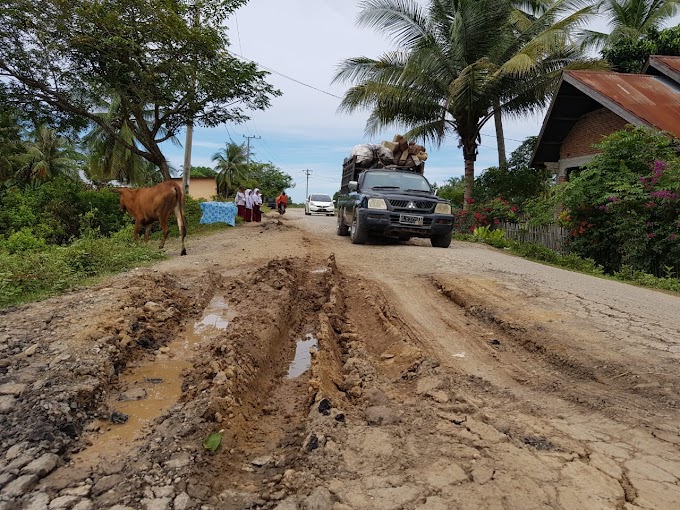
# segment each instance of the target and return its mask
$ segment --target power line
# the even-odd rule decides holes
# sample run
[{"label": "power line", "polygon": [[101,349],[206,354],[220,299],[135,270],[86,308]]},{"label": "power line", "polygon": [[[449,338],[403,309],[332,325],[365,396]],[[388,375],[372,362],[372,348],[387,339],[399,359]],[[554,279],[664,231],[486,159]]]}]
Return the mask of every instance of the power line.
[{"label": "power line", "polygon": [[[503,139],[517,142],[522,143],[525,141],[523,140],[519,140],[511,138],[504,136]],[[496,136],[497,135],[493,134],[480,132],[482,135],[494,138],[495,140]]]},{"label": "power line", "polygon": [[236,25],[237,31],[237,37],[238,39],[240,52],[243,53],[242,45],[241,44],[240,31],[238,22],[238,18],[236,14],[234,14],[235,18]]},{"label": "power line", "polygon": [[282,73],[251,59],[249,59],[232,51],[227,50],[228,52],[241,59],[247,61],[257,64],[260,67],[274,74],[304,86],[322,93],[335,98],[342,100],[343,98],[324,90],[318,88],[286,75]]},{"label": "power line", "polygon": [[229,130],[228,124],[227,126],[225,123],[225,127],[230,141],[235,144],[234,140],[233,139]]}]

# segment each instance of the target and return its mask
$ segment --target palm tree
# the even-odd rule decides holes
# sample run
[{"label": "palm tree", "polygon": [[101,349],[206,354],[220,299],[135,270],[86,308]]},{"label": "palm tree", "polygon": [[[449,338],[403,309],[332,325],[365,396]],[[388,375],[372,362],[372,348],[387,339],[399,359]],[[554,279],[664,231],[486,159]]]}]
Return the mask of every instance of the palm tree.
[{"label": "palm tree", "polygon": [[216,178],[218,193],[224,196],[229,196],[233,190],[234,183],[239,179],[245,177],[248,171],[249,167],[247,160],[246,148],[243,144],[239,145],[233,142],[229,142],[224,149],[221,149],[212,156],[212,161],[217,162],[215,168],[218,173]]},{"label": "palm tree", "polygon": [[[601,69],[607,66],[601,61],[586,61],[582,52],[575,51],[574,43],[584,35],[579,26],[597,12],[598,4],[584,1],[528,0],[512,0],[513,9],[508,26],[510,37],[501,46],[495,63],[507,71],[518,65],[522,66],[535,59],[542,51],[544,57],[563,58],[562,67],[567,68],[578,68]],[[507,162],[502,121],[502,111],[500,100],[496,100],[493,105],[499,161],[499,168],[507,168]],[[544,82],[544,89],[537,91],[540,95],[550,97],[561,74],[558,64],[558,71],[548,71],[549,80]]]},{"label": "palm tree", "polygon": [[73,148],[73,144],[66,138],[60,136],[52,129],[45,125],[41,125],[33,134],[33,140],[26,143],[26,152],[21,158],[26,167],[27,177],[33,180],[47,180],[62,175],[74,180],[78,178],[78,166],[77,161],[83,158]]},{"label": "palm tree", "polygon": [[635,40],[644,36],[651,30],[659,30],[664,23],[674,17],[680,10],[680,0],[603,0],[602,4],[603,12],[607,18],[611,30],[609,34],[587,30],[584,34],[583,43],[585,47],[599,48],[609,46],[620,39],[630,39]]},{"label": "palm tree", "polygon": [[[139,186],[145,186],[162,181],[162,176],[158,167],[144,158],[134,153],[116,137],[104,130],[97,124],[93,123],[91,129],[83,138],[83,144],[88,151],[85,172],[90,179],[107,181],[116,180]],[[118,135],[130,145],[135,145],[135,138],[133,130],[130,125],[130,121],[124,113],[120,100],[114,98],[108,106],[108,112],[103,115],[110,119],[118,118]]]},{"label": "palm tree", "polygon": [[465,208],[471,198],[474,179],[474,166],[481,138],[480,129],[497,112],[520,116],[545,107],[564,67],[590,67],[592,63],[584,59],[569,37],[595,9],[579,0],[568,0],[521,2],[533,6],[534,16],[515,8],[513,0],[431,0],[427,9],[410,0],[365,0],[359,18],[359,23],[391,34],[401,49],[388,53],[376,60],[364,57],[349,59],[341,64],[335,80],[357,83],[345,95],[340,108],[350,112],[360,109],[372,110],[365,129],[371,136],[390,124],[409,128],[408,136],[440,144],[449,136],[457,136],[465,161]]}]

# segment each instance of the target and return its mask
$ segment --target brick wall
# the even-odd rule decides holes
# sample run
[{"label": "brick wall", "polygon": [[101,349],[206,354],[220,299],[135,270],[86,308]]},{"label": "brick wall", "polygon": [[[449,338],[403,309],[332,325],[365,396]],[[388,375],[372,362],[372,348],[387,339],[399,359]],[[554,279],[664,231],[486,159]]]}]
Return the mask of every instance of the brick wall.
[{"label": "brick wall", "polygon": [[579,119],[565,139],[560,148],[560,159],[564,159],[599,153],[599,151],[590,146],[594,143],[597,143],[605,136],[624,128],[627,122],[616,114],[605,108],[602,108],[585,115]]}]

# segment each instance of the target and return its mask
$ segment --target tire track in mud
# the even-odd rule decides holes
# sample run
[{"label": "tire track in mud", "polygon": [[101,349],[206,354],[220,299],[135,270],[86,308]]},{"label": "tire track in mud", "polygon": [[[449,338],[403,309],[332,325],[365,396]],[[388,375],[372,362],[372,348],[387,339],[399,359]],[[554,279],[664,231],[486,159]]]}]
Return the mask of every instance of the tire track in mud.
[{"label": "tire track in mud", "polygon": [[[462,331],[444,330],[437,339],[437,328],[449,321],[437,321],[435,315],[445,316],[448,309],[427,280],[408,283],[409,312],[417,315],[430,305],[435,312],[420,317],[428,325],[424,331],[412,317],[403,315],[399,300],[393,301],[392,293],[404,288],[402,281],[380,282],[384,294],[367,283],[357,284],[350,293],[364,297],[358,306],[352,299],[345,322],[355,331],[352,338],[365,338],[364,348],[375,370],[362,381],[362,400],[351,402],[362,407],[369,426],[379,424],[383,434],[360,426],[348,427],[347,433],[378,443],[372,447],[387,457],[371,462],[356,456],[357,441],[333,439],[341,444],[341,465],[357,478],[376,472],[373,483],[331,480],[334,495],[353,508],[374,508],[377,495],[389,501],[386,508],[398,501],[413,501],[408,508],[483,508],[573,508],[624,508],[626,503],[657,506],[680,501],[678,452],[639,428],[611,422],[583,407],[579,409],[557,399],[540,397],[535,388],[504,386],[502,373],[491,385],[489,379],[471,375],[465,364],[469,359],[444,357],[442,366],[427,357],[442,350],[431,345]],[[418,361],[401,368],[395,381],[394,363],[409,344]],[[460,310],[461,321],[474,333],[495,332]],[[490,368],[494,355],[474,361]],[[668,487],[659,486],[660,478],[672,483]],[[430,470],[448,474],[440,480]],[[651,474],[660,465],[666,474]],[[372,303],[373,314],[366,312],[366,303]],[[517,480],[533,480],[520,488]],[[452,452],[446,445],[451,438],[455,447]],[[448,353],[467,345],[464,340]],[[331,453],[324,458],[338,461]],[[498,368],[507,366],[504,358]],[[387,467],[393,462],[398,468]]]},{"label": "tire track in mud", "polygon": [[[338,396],[336,372],[340,364],[333,328],[329,325],[328,310],[333,309],[335,269],[334,261],[306,259],[277,259],[258,269],[225,277],[215,276],[203,287],[195,309],[183,311],[186,318],[198,315],[210,299],[221,298],[235,314],[225,331],[197,343],[192,367],[184,372],[181,401],[157,417],[134,444],[121,444],[112,451],[95,451],[84,450],[88,463],[81,459],[53,472],[31,492],[29,486],[21,494],[21,499],[31,505],[66,497],[99,508],[108,508],[118,503],[136,508],[170,504],[179,509],[186,501],[210,503],[219,508],[272,508],[290,491],[291,477],[284,479],[284,474],[298,463],[303,453],[314,450],[324,440],[305,432],[306,417],[312,404],[320,406],[322,388],[325,395]],[[307,357],[315,359],[314,379],[310,382],[310,370],[303,366],[303,373],[295,377],[287,375],[296,354],[296,346],[307,335],[315,335],[320,350]],[[225,433],[217,454],[203,450],[202,442],[205,435],[219,430]],[[156,358],[173,354],[160,341],[149,348],[156,348]],[[149,339],[154,338],[150,327],[139,325],[132,327]],[[128,366],[139,360],[130,353],[125,359]],[[146,312],[164,313],[152,304]],[[119,344],[130,330],[120,331]],[[19,495],[12,493],[11,500],[16,502]],[[112,392],[127,388],[111,387]]]},{"label": "tire track in mud", "polygon": [[[679,403],[668,388],[678,385],[677,378],[655,378],[642,371],[620,362],[610,352],[608,357],[600,359],[598,333],[587,325],[581,330],[565,329],[560,326],[560,314],[547,315],[526,300],[517,295],[505,294],[499,289],[483,285],[475,290],[475,282],[465,280],[455,283],[451,280],[435,278],[431,280],[440,292],[458,306],[468,317],[486,324],[515,349],[515,354],[521,356],[518,347],[528,353],[534,366],[515,379],[522,384],[528,383],[537,390],[551,393],[618,419],[625,420],[631,419],[631,407],[639,410],[632,419],[638,424],[644,415],[647,422],[652,425],[658,417],[667,417],[668,413],[677,411]],[[579,340],[570,341],[570,335],[584,339],[581,343],[593,348],[582,349],[575,345]],[[504,300],[502,307],[497,305]]]},{"label": "tire track in mud", "polygon": [[[111,413],[107,401],[118,375],[129,364],[171,341],[185,316],[195,304],[205,302],[205,289],[209,289],[216,275],[202,274],[202,285],[198,288],[189,276],[182,283],[176,278],[151,270],[135,270],[91,289],[82,290],[3,312],[3,323],[8,346],[0,386],[9,385],[19,389],[12,397],[10,408],[0,414],[0,472],[0,507],[17,508],[16,500],[30,494],[33,488],[49,484],[46,475],[86,446],[83,432],[86,424],[99,419],[109,420]],[[74,309],[82,316],[74,316]]]}]

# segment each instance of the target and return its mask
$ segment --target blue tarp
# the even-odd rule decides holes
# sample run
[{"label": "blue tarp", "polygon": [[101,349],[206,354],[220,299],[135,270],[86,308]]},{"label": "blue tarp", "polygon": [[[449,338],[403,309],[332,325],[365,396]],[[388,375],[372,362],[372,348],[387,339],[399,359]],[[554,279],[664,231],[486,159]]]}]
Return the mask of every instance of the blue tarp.
[{"label": "blue tarp", "polygon": [[209,224],[219,222],[223,222],[235,227],[235,218],[237,214],[237,206],[232,202],[202,202],[199,204],[203,213],[200,223],[203,224]]}]

